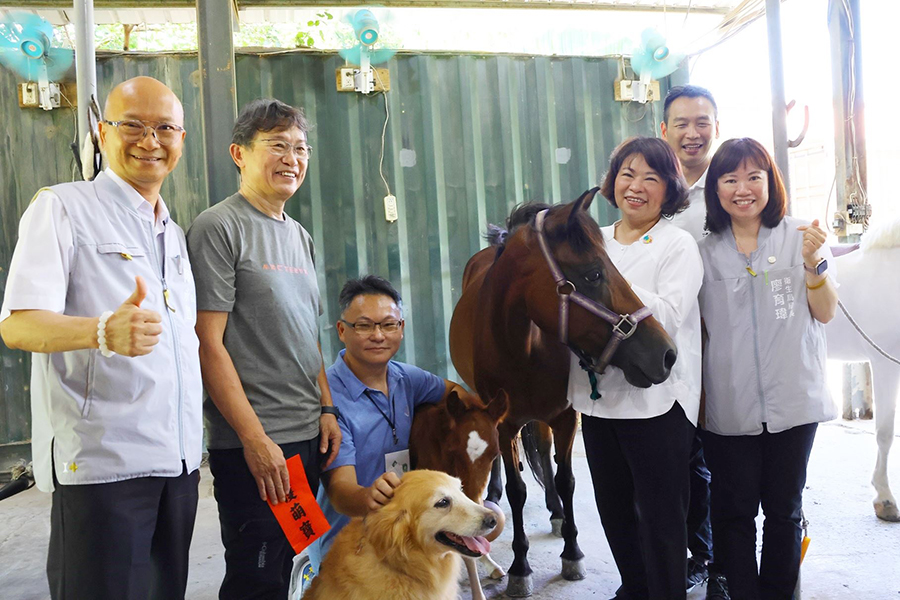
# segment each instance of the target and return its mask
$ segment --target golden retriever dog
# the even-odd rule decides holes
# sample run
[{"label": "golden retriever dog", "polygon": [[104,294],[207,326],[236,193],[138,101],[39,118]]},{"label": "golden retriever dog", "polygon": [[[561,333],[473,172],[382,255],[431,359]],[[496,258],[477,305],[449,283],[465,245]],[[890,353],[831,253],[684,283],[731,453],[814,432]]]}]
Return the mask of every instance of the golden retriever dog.
[{"label": "golden retriever dog", "polygon": [[460,556],[479,557],[490,551],[490,544],[483,536],[493,530],[497,523],[495,514],[464,496],[460,479],[438,471],[416,470],[405,474],[388,504],[363,518],[353,519],[336,537],[322,564],[320,572],[304,595],[302,600],[457,600],[458,579],[461,563]]}]

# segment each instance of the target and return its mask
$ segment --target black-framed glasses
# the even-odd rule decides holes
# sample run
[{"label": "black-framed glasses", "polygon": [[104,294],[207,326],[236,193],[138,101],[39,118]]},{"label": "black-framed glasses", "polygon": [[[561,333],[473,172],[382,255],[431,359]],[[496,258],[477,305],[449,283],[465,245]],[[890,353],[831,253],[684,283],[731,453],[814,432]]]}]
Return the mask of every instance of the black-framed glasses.
[{"label": "black-framed glasses", "polygon": [[370,334],[374,332],[376,328],[380,328],[382,332],[386,334],[395,333],[400,330],[404,322],[403,320],[386,320],[381,322],[363,321],[352,323],[340,318],[340,321],[353,329],[357,334],[364,335]]},{"label": "black-framed glasses", "polygon": [[162,123],[155,122],[152,125],[138,120],[124,120],[116,121],[104,120],[103,122],[109,125],[116,127],[123,141],[127,143],[135,143],[139,142],[146,137],[148,130],[153,132],[153,135],[160,144],[164,146],[172,145],[178,142],[181,138],[184,128],[176,124],[161,122]]},{"label": "black-framed glasses", "polygon": [[312,154],[313,148],[308,144],[304,143],[296,146],[292,146],[288,143],[284,141],[274,140],[267,140],[263,143],[270,154],[281,157],[285,156],[292,152],[299,160],[308,160]]}]

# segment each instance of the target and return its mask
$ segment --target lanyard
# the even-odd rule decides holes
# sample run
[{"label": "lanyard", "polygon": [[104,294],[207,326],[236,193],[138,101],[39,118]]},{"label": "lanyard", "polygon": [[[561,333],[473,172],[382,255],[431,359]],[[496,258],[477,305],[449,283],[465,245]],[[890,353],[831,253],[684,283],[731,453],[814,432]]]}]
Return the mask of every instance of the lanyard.
[{"label": "lanyard", "polygon": [[394,445],[399,445],[399,440],[396,431],[396,413],[393,398],[390,402],[392,415],[395,416],[393,420],[379,407],[374,398],[370,395],[370,391],[368,389],[363,392],[383,417],[390,427],[392,432],[393,440]]}]

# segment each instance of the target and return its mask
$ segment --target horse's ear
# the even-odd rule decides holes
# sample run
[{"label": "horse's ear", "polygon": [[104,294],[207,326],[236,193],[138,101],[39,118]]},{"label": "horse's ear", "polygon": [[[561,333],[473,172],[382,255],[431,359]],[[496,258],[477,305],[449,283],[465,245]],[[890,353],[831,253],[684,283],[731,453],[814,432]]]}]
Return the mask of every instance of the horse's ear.
[{"label": "horse's ear", "polygon": [[595,187],[584,192],[575,202],[572,211],[573,213],[579,210],[587,211],[600,188],[599,187]]},{"label": "horse's ear", "polygon": [[488,404],[487,409],[488,413],[492,420],[498,423],[503,421],[509,412],[509,397],[507,392],[503,389],[501,389],[498,394]]},{"label": "horse's ear", "polygon": [[467,410],[467,407],[456,391],[451,391],[446,400],[446,406],[450,416],[454,419],[461,419],[465,414]]}]

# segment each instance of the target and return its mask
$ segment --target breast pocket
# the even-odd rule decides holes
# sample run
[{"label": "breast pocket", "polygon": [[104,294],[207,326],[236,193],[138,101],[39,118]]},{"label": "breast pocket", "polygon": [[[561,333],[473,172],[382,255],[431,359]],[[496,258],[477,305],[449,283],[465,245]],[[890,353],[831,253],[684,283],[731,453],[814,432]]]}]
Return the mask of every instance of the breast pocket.
[{"label": "breast pocket", "polygon": [[145,257],[145,253],[142,248],[131,246],[121,243],[112,242],[108,243],[96,244],[97,252],[105,258],[112,260],[119,260],[132,261],[136,259]]},{"label": "breast pocket", "polygon": [[187,320],[191,322],[195,321],[196,313],[196,294],[192,270],[186,253],[179,253],[168,258],[167,275],[167,281],[172,292],[173,301],[176,309],[186,315]]}]

